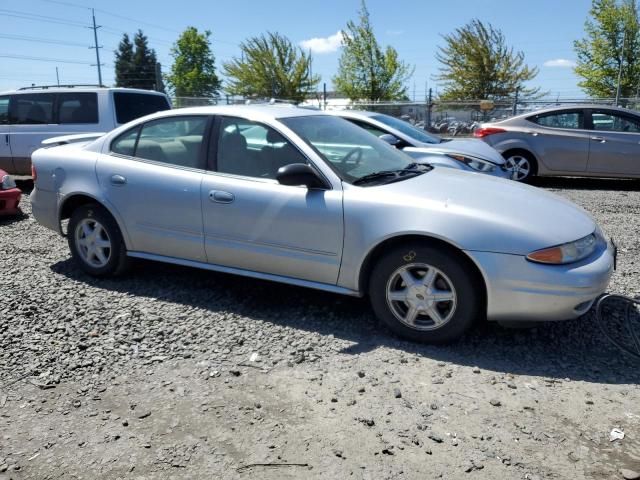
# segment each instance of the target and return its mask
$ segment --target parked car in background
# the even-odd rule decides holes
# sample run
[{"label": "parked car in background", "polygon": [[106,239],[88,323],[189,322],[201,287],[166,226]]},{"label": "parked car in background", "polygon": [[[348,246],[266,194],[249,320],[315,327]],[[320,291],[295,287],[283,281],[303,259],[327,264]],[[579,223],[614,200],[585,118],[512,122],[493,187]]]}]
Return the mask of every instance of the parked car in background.
[{"label": "parked car in background", "polygon": [[40,147],[42,141],[48,138],[57,136],[90,132],[107,132],[120,125],[145,115],[170,108],[168,97],[162,93],[136,89],[91,87],[87,86],[47,86],[43,87],[29,87],[14,91],[0,93],[0,168],[10,173],[18,175],[30,175],[31,153]]},{"label": "parked car in background", "polygon": [[435,165],[483,173],[503,178],[509,178],[509,172],[504,168],[505,160],[496,150],[474,139],[467,139],[445,140],[416,127],[405,121],[388,115],[374,112],[351,110],[332,110],[325,113],[343,118],[361,127],[407,153],[418,161],[422,161],[425,155],[429,155],[429,162]]},{"label": "parked car in background", "polygon": [[22,192],[17,186],[13,178],[6,172],[0,168],[0,216],[13,215],[17,214],[19,211],[19,205]]},{"label": "parked car in background", "polygon": [[45,226],[61,233],[61,220],[70,219],[66,231],[71,254],[81,269],[97,277],[117,275],[126,268],[130,256],[249,276],[355,296],[368,295],[376,315],[398,334],[417,341],[442,342],[457,338],[480,318],[505,321],[560,320],[581,316],[607,287],[614,263],[613,246],[607,242],[593,219],[579,207],[550,193],[518,183],[459,170],[415,163],[409,156],[348,121],[319,111],[287,106],[246,105],[190,108],[159,113],[136,120],[94,141],[43,148],[33,154],[35,181],[31,199],[34,217]]},{"label": "parked car in background", "polygon": [[513,117],[502,121],[482,124],[473,134],[499,151],[506,158],[506,165],[515,180],[527,181],[533,176],[582,176],[640,178],[640,114],[626,109],[599,105],[581,105],[549,108]]}]

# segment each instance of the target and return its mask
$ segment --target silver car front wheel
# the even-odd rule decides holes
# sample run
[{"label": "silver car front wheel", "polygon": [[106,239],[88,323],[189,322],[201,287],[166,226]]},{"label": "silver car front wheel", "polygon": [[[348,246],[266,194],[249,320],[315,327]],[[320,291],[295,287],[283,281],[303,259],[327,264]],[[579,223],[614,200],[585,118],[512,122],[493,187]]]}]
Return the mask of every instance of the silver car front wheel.
[{"label": "silver car front wheel", "polygon": [[388,306],[399,321],[410,328],[420,330],[432,330],[442,327],[452,318],[456,310],[457,298],[456,291],[451,281],[442,271],[431,265],[423,263],[412,263],[399,268],[391,275],[387,284],[386,295]]}]

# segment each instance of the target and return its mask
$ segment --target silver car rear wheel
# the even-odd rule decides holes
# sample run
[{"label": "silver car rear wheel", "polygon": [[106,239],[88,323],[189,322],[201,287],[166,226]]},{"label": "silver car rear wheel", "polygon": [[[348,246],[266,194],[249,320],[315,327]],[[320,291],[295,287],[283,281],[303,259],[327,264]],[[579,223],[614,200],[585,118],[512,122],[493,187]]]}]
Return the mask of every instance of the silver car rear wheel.
[{"label": "silver car rear wheel", "polygon": [[532,166],[530,160],[526,157],[522,155],[518,154],[514,154],[505,159],[505,168],[510,171],[512,180],[520,181],[524,181],[530,177],[532,173]]},{"label": "silver car rear wheel", "polygon": [[112,250],[111,240],[105,228],[97,220],[90,218],[85,218],[76,226],[74,234],[78,252],[82,260],[91,266],[97,268],[103,268],[108,264]]},{"label": "silver car rear wheel", "polygon": [[386,294],[387,303],[391,311],[400,322],[410,328],[425,331],[435,330],[445,325],[455,315],[457,304],[457,296],[455,288],[451,281],[442,271],[431,265],[424,263],[413,263],[402,266],[392,273],[387,283]]}]

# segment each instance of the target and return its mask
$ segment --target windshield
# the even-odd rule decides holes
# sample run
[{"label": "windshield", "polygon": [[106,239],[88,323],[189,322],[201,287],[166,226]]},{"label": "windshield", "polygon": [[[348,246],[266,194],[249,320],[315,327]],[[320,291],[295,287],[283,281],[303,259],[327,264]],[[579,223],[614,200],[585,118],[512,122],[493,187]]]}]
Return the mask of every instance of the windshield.
[{"label": "windshield", "polygon": [[441,143],[443,141],[438,137],[431,135],[407,122],[391,116],[382,114],[378,114],[370,117],[401,132],[415,140],[422,143],[435,144]]},{"label": "windshield", "polygon": [[314,115],[280,119],[280,121],[292,130],[317,152],[338,174],[342,179],[350,183],[375,172],[405,169],[413,165],[413,159],[361,128],[343,119],[331,116],[318,116]]}]

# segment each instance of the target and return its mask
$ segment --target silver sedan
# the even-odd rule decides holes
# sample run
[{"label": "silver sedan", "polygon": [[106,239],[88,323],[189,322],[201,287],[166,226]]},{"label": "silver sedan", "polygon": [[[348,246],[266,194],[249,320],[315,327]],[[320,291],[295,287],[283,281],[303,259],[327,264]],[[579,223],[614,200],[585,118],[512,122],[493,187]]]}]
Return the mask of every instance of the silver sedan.
[{"label": "silver sedan", "polygon": [[325,113],[343,118],[377,136],[393,146],[402,150],[419,162],[427,162],[433,165],[486,174],[501,178],[511,178],[511,173],[505,166],[505,160],[494,148],[476,139],[443,139],[416,127],[407,122],[389,115],[370,111],[348,110],[332,110]]},{"label": "silver sedan", "polygon": [[563,107],[557,107],[531,112],[501,121],[483,124],[474,134],[502,153],[506,160],[506,165],[514,180],[527,181],[534,176],[579,176],[640,178],[640,115],[630,110],[600,105],[575,105]]},{"label": "silver sedan", "polygon": [[[532,187],[497,178],[415,163],[412,158],[345,120],[314,111],[285,106],[195,107],[159,113],[134,121],[98,139],[41,149],[33,154],[35,185],[31,198],[34,216],[41,224],[62,233],[62,219],[69,219],[66,233],[71,254],[81,269],[99,278],[123,273],[132,258],[142,258],[266,279],[354,296],[368,295],[376,315],[397,334],[417,341],[443,342],[458,338],[475,322],[484,318],[497,321],[560,320],[582,316],[608,285],[614,262],[614,250],[589,215],[568,201]],[[527,216],[522,215],[521,204],[528,204]]]}]

